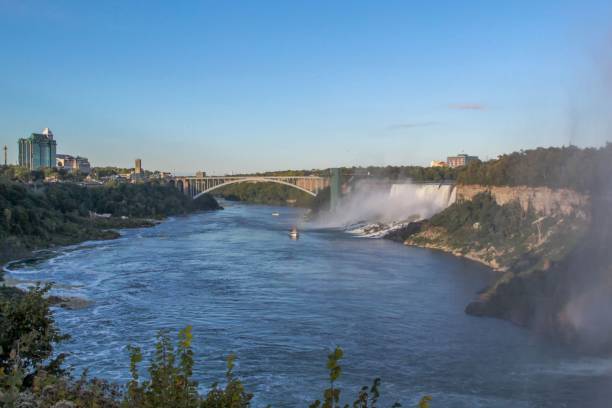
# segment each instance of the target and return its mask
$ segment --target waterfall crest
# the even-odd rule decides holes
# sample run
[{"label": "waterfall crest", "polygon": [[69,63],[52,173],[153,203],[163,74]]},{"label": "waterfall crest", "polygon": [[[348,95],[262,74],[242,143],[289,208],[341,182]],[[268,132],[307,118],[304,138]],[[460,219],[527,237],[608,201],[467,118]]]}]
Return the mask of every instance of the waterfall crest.
[{"label": "waterfall crest", "polygon": [[420,184],[405,183],[403,184],[392,184],[389,194],[389,198],[393,201],[398,200],[406,201],[407,207],[420,208],[422,213],[413,215],[418,215],[420,219],[427,218],[445,209],[456,201],[456,189],[454,185],[448,184],[432,184],[434,183]]}]

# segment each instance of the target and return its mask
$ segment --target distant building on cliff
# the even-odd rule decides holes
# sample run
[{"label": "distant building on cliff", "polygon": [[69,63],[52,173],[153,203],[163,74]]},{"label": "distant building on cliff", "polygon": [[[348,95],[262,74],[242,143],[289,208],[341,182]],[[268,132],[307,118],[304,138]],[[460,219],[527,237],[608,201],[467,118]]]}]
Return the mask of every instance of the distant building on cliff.
[{"label": "distant building on cliff", "polygon": [[22,138],[18,140],[19,151],[18,160],[19,165],[27,168],[31,170],[38,170],[44,168],[52,168],[56,166],[56,148],[57,144],[55,140],[52,132],[49,128],[45,128],[41,133],[33,133],[27,138]]},{"label": "distant building on cliff", "polygon": [[448,167],[448,163],[444,161],[439,161],[433,160],[435,161],[431,161],[430,166],[431,167]]},{"label": "distant building on cliff", "polygon": [[140,159],[135,159],[135,163],[134,170],[130,172],[129,176],[128,177],[129,179],[132,183],[144,181],[146,178],[146,174],[143,168],[142,167],[142,160]]},{"label": "distant building on cliff", "polygon": [[56,154],[56,166],[58,169],[62,169],[72,173],[76,173],[89,174],[91,171],[91,167],[90,163],[87,158],[79,156],[74,157],[74,156],[62,154]]},{"label": "distant building on cliff", "polygon": [[134,173],[139,174],[140,174],[143,172],[142,169],[142,163],[141,159],[135,159],[135,164]]},{"label": "distant building on cliff", "polygon": [[447,159],[447,163],[449,167],[454,168],[468,165],[469,163],[477,161],[480,161],[478,157],[476,156],[470,156],[466,154],[460,154],[456,156],[449,156]]}]

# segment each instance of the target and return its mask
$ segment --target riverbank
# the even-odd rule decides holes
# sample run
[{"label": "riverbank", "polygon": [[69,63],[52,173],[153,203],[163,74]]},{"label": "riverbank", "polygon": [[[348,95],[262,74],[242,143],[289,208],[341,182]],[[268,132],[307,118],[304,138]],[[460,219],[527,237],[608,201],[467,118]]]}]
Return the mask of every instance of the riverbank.
[{"label": "riverbank", "polygon": [[[409,246],[422,248],[449,253],[455,256],[465,258],[483,265],[497,272],[505,272],[507,268],[502,267],[484,251],[477,252],[473,251],[465,252],[452,246],[443,244],[446,240],[442,239],[441,236],[446,233],[441,229],[435,230],[431,228],[426,221],[415,221],[390,232],[383,237],[390,240]],[[414,237],[418,235],[418,239]]]},{"label": "riverbank", "polygon": [[[16,279],[6,275],[6,270],[10,264],[23,260],[37,258],[37,252],[48,250],[53,251],[68,246],[90,241],[110,240],[119,238],[121,234],[120,229],[147,228],[160,224],[163,220],[143,219],[137,219],[110,217],[90,219],[90,224],[80,236],[71,238],[62,237],[42,245],[29,248],[19,247],[10,248],[4,243],[0,246],[3,255],[0,259],[0,287],[4,288],[0,294],[0,298],[14,296],[18,293],[22,293],[22,287],[32,287],[40,283],[35,281]],[[71,310],[83,309],[92,305],[93,301],[77,296],[68,296],[48,295],[47,300],[50,306]]]},{"label": "riverbank", "polygon": [[222,209],[213,196],[203,195],[195,201],[171,186],[157,183],[125,184],[111,184],[95,189],[91,189],[72,183],[43,183],[34,187],[18,181],[2,181],[0,183],[0,205],[3,209],[2,214],[4,222],[0,223],[0,264],[30,256],[35,250],[47,249],[76,244],[84,241],[113,239],[119,236],[118,229],[151,226],[169,216],[183,215],[203,210],[211,210]]},{"label": "riverbank", "polygon": [[4,280],[4,267],[10,262],[22,259],[34,257],[36,252],[42,250],[51,250],[88,241],[93,241],[115,239],[121,236],[119,229],[151,227],[157,224],[163,220],[132,218],[110,217],[108,218],[97,218],[83,221],[77,233],[70,235],[57,234],[45,239],[41,238],[24,240],[17,237],[10,237],[4,240],[0,244],[0,265],[2,265],[2,270],[0,270],[0,282]]}]

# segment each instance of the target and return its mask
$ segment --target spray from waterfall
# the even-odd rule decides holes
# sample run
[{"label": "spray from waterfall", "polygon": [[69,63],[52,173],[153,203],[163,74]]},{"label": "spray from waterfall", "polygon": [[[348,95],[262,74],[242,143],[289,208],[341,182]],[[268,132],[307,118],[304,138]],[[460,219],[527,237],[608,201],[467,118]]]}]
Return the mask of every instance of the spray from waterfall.
[{"label": "spray from waterfall", "polygon": [[344,228],[358,232],[369,229],[374,225],[378,225],[377,233],[386,228],[404,225],[409,222],[425,219],[445,209],[456,200],[456,190],[454,185],[444,184],[417,184],[407,180],[400,183],[384,183],[358,182],[351,186],[350,190],[342,199],[339,205],[333,213],[321,215],[315,222],[317,226],[331,228]]}]

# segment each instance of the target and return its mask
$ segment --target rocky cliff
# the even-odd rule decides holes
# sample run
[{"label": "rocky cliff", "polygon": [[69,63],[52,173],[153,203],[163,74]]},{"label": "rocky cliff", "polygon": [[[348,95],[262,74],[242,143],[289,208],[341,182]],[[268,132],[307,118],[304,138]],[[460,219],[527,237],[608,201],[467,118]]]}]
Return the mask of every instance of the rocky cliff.
[{"label": "rocky cliff", "polygon": [[536,214],[550,216],[554,216],[558,215],[565,216],[576,214],[583,216],[587,216],[586,210],[589,204],[589,196],[567,189],[553,189],[546,187],[531,187],[521,186],[517,187],[499,186],[463,185],[457,186],[457,201],[471,200],[478,194],[485,192],[489,192],[494,198],[498,205],[504,205],[515,201],[520,204],[521,208],[525,211],[532,209]]},{"label": "rocky cliff", "polygon": [[[428,220],[395,233],[392,239],[403,239],[405,244],[441,250],[484,263],[501,272],[498,281],[465,308],[469,314],[507,319],[517,324],[528,326],[569,341],[579,338],[581,333],[571,321],[567,309],[573,300],[574,289],[591,281],[583,277],[597,273],[597,277],[610,271],[609,262],[592,262],[603,258],[591,249],[595,244],[600,250],[610,242],[607,232],[612,219],[612,211],[605,206],[594,206],[590,197],[570,190],[526,187],[491,187],[464,185],[457,188],[457,203]],[[605,254],[612,251],[599,250],[598,254]],[[593,213],[593,207],[599,208],[597,214]],[[580,266],[589,264],[586,271]],[[590,222],[597,217],[598,223]]]},{"label": "rocky cliff", "polygon": [[544,265],[548,261],[561,259],[585,231],[590,221],[589,197],[569,190],[555,190],[547,188],[519,187],[489,187],[469,185],[459,185],[457,189],[457,203],[433,217],[421,225],[419,231],[405,236],[405,244],[441,250],[481,262],[499,271],[507,271],[511,269],[526,269],[527,265],[531,268]]}]

